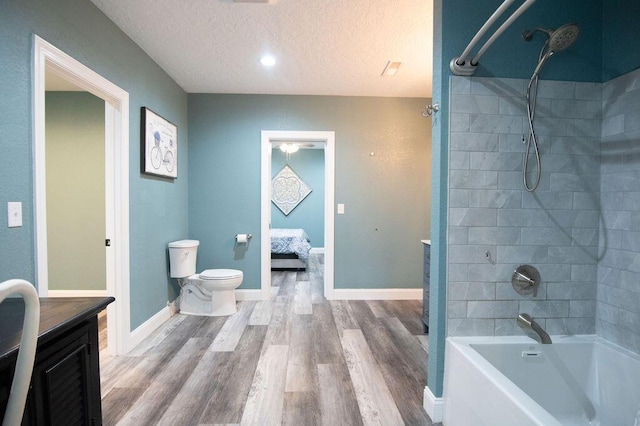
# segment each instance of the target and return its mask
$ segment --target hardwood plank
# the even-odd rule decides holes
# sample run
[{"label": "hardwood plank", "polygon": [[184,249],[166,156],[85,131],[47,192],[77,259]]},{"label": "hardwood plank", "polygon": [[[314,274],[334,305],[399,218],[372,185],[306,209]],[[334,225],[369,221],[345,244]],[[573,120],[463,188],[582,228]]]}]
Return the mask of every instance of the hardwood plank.
[{"label": "hardwood plank", "polygon": [[273,300],[262,300],[257,302],[249,319],[249,325],[269,325],[273,312],[275,301]]},{"label": "hardwood plank", "polygon": [[309,258],[310,268],[309,280],[311,284],[312,300],[312,304],[320,304],[325,302],[324,293],[324,265],[320,263],[320,259],[325,255],[321,254],[311,253]]},{"label": "hardwood plank", "polygon": [[119,424],[126,425],[156,424],[160,419],[173,399],[187,379],[192,370],[184,366],[195,365],[205,353],[208,342],[198,338],[190,338],[186,343],[170,361],[162,366],[162,370],[148,386],[132,408],[124,414]]},{"label": "hardwood plank", "polygon": [[282,425],[291,426],[318,426],[322,424],[322,420],[320,408],[316,392],[285,392],[283,416]]},{"label": "hardwood plank", "polygon": [[289,302],[276,301],[274,305],[271,321],[268,327],[267,333],[264,344],[263,351],[270,345],[288,345],[290,341],[291,331],[293,320],[293,304],[290,300]]},{"label": "hardwood plank", "polygon": [[415,300],[387,300],[382,302],[385,308],[390,314],[390,316],[394,316],[398,318],[413,335],[424,334],[424,326],[421,319],[422,311],[422,302]]},{"label": "hardwood plank", "polygon": [[311,391],[317,388],[317,384],[315,364],[313,336],[311,332],[312,328],[312,317],[308,315],[303,315],[295,318],[292,324],[291,337],[288,353],[288,357],[286,373],[285,392],[306,392]]},{"label": "hardwood plank", "polygon": [[282,283],[285,277],[285,275],[284,271],[272,271],[271,274],[271,283],[272,287],[279,287]]},{"label": "hardwood plank", "polygon": [[363,422],[366,425],[403,425],[404,421],[381,373],[361,330],[344,330],[341,339],[343,349]]},{"label": "hardwood plank", "polygon": [[372,300],[370,301],[366,301],[366,302],[370,309],[372,311],[376,318],[384,318],[392,316],[385,308],[383,301],[376,300]]},{"label": "hardwood plank", "polygon": [[424,350],[425,350],[427,354],[429,353],[429,349],[428,334],[420,334],[422,335],[418,335],[414,336],[419,342],[423,349]]},{"label": "hardwood plank", "polygon": [[174,315],[167,320],[163,325],[156,330],[128,353],[127,356],[140,356],[146,353],[151,348],[156,346],[168,336],[172,334],[175,330],[186,317],[185,315]]},{"label": "hardwood plank", "polygon": [[312,325],[314,352],[316,363],[321,364],[344,364],[345,362],[340,341],[340,337],[338,333],[331,309],[331,305],[325,303],[314,305]]},{"label": "hardwood plank", "polygon": [[143,359],[139,357],[135,357],[121,356],[119,357],[115,357],[106,365],[101,365],[101,394],[103,398],[107,396],[116,385],[120,379],[133,370]]},{"label": "hardwood plank", "polygon": [[296,273],[289,271],[284,271],[283,276],[282,282],[280,284],[280,290],[278,294],[279,297],[284,297],[287,301],[291,297],[293,297],[295,293]]},{"label": "hardwood plank", "polygon": [[102,407],[103,417],[102,422],[103,426],[116,425],[122,417],[136,402],[145,389],[141,388],[114,388],[107,396],[102,398]]},{"label": "hardwood plank", "polygon": [[347,301],[338,300],[340,301],[329,301],[331,307],[335,323],[341,337],[344,331],[344,330],[355,329],[359,329],[360,327],[354,315],[350,306]]},{"label": "hardwood plank", "polygon": [[226,321],[209,348],[210,351],[219,352],[230,351],[234,351],[249,321],[251,314],[256,303],[255,301],[244,301],[238,303],[238,309],[236,313],[227,317]]},{"label": "hardwood plank", "polygon": [[233,352],[216,352],[206,351],[199,362],[193,369],[192,373],[175,397],[160,420],[158,424],[170,426],[177,425],[195,424],[200,420],[203,411],[211,396],[219,385],[221,376],[228,371]]},{"label": "hardwood plank", "polygon": [[239,423],[242,417],[243,412],[254,378],[266,332],[267,326],[248,326],[242,338],[222,372],[218,372],[215,380],[217,384],[213,392],[211,393],[205,407],[199,411],[201,415],[199,423]]},{"label": "hardwood plank", "polygon": [[309,281],[299,281],[295,283],[294,308],[294,313],[298,315],[311,315],[313,311],[311,299],[311,290]]},{"label": "hardwood plank", "polygon": [[346,365],[330,364],[318,364],[318,371],[319,390],[320,398],[320,404],[322,416],[322,424],[326,426],[345,425],[363,425],[356,397],[348,370]]},{"label": "hardwood plank", "polygon": [[224,325],[226,321],[227,317],[206,317],[204,322],[199,325],[192,333],[192,337],[214,340],[214,339],[220,331]]},{"label": "hardwood plank", "polygon": [[284,345],[271,345],[260,359],[256,369],[254,378],[241,421],[241,425],[256,425],[265,426],[270,425],[277,426],[281,424],[282,420],[284,400],[284,392],[286,373],[286,363],[281,361],[288,358],[288,346]]},{"label": "hardwood plank", "polygon": [[382,318],[380,320],[386,328],[397,348],[403,348],[403,350],[398,350],[409,367],[419,372],[419,376],[422,380],[420,382],[426,382],[427,374],[427,354],[414,335],[411,334],[400,320],[395,318]]},{"label": "hardwood plank", "polygon": [[362,333],[365,337],[384,380],[406,424],[430,424],[430,420],[422,407],[422,394],[427,378],[421,374],[406,361],[404,352],[408,349],[399,350],[390,334],[380,320],[373,315],[366,302],[358,301],[349,302],[361,326]]}]

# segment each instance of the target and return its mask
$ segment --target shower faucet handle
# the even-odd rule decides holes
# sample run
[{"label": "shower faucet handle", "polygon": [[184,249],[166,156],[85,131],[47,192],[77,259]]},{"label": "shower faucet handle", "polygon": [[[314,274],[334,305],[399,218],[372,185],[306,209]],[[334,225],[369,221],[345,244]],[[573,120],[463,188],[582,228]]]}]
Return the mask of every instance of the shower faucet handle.
[{"label": "shower faucet handle", "polygon": [[518,294],[524,295],[533,294],[533,297],[537,297],[537,292],[540,282],[540,275],[536,268],[530,265],[520,265],[515,270],[512,276],[511,282],[514,289]]}]

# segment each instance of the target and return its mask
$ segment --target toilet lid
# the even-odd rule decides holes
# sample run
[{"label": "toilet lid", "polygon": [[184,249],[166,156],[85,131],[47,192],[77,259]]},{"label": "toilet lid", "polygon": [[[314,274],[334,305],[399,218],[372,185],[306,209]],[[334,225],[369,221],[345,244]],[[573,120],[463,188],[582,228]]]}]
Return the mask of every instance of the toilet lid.
[{"label": "toilet lid", "polygon": [[223,279],[236,278],[242,276],[242,271],[230,269],[207,269],[200,273],[199,276],[201,279],[210,280]]}]

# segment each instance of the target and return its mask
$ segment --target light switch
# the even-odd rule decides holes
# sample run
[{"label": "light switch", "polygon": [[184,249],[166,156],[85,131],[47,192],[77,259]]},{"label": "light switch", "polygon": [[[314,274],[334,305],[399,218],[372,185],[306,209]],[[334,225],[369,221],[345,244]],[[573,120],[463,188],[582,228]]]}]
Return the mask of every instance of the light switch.
[{"label": "light switch", "polygon": [[8,227],[22,227],[22,202],[8,202],[7,210],[8,214]]},{"label": "light switch", "polygon": [[344,214],[345,212],[344,208],[344,204],[340,203],[337,206],[337,213],[340,214]]}]

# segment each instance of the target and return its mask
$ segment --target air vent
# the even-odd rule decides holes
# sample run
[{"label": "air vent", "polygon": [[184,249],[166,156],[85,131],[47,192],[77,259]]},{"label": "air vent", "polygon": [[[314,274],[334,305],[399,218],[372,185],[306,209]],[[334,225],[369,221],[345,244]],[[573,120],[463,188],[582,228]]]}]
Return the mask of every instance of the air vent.
[{"label": "air vent", "polygon": [[381,75],[384,76],[393,76],[397,74],[402,64],[402,62],[396,61],[388,61]]}]

